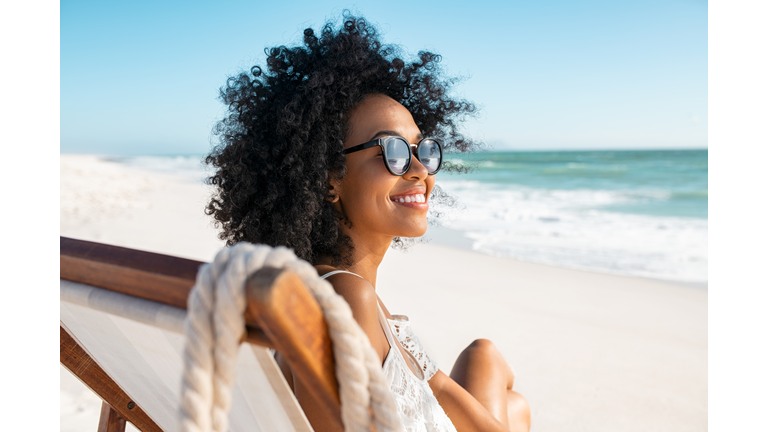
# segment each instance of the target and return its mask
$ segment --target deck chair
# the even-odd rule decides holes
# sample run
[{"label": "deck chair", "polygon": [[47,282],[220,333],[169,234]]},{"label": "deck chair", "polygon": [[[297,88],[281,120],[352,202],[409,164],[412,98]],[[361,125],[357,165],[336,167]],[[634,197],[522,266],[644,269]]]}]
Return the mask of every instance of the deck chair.
[{"label": "deck chair", "polygon": [[[201,262],[148,252],[60,237],[60,363],[103,400],[98,431],[123,432],[127,420],[142,431],[171,431],[177,429],[184,343],[182,333],[187,299]],[[312,431],[312,425],[303,412],[274,358],[273,352],[279,352],[293,371],[293,379],[301,381],[308,394],[321,409],[323,423],[342,430],[340,405],[330,338],[319,306],[297,275],[287,270],[264,267],[248,279],[247,285],[246,340],[240,347],[229,427],[233,431]]]}]

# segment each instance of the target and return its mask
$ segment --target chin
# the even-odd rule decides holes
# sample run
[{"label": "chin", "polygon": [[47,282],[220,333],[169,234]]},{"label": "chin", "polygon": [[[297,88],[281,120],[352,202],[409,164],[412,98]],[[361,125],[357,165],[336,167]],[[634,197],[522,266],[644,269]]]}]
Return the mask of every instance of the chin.
[{"label": "chin", "polygon": [[426,233],[427,229],[427,224],[425,223],[423,227],[419,226],[420,227],[414,227],[407,230],[403,230],[396,235],[398,237],[407,237],[411,238],[420,237]]}]

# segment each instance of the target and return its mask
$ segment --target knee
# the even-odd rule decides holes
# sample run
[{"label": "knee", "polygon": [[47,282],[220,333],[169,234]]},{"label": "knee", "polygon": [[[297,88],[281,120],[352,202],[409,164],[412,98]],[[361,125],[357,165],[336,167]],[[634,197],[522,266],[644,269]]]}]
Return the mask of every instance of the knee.
[{"label": "knee", "polygon": [[464,350],[475,355],[479,355],[484,357],[488,356],[493,357],[501,354],[500,353],[493,342],[487,339],[476,339]]},{"label": "knee", "polygon": [[476,339],[462,352],[462,356],[466,357],[471,363],[496,364],[506,363],[503,358],[503,357],[493,342],[487,339]]},{"label": "knee", "polygon": [[530,407],[527,400],[521,395],[515,391],[509,390],[508,393],[508,403],[507,407],[508,411],[508,417],[511,431],[518,431],[527,432],[530,430],[531,422],[531,418]]},{"label": "knee", "polygon": [[476,339],[464,351],[462,355],[467,357],[468,361],[474,364],[482,364],[497,370],[505,375],[508,388],[511,389],[515,379],[515,373],[511,367],[506,361],[494,343],[487,339]]}]

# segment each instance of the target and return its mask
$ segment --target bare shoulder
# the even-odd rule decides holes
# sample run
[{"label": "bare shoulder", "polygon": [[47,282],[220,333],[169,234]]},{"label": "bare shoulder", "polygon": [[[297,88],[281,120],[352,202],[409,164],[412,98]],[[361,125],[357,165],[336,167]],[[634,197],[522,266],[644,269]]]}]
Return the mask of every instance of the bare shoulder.
[{"label": "bare shoulder", "polygon": [[[362,278],[356,275],[348,273],[338,273],[328,277],[326,280],[333,286],[334,290],[348,302],[354,313],[357,311],[362,312],[369,310],[377,311],[377,297],[375,291],[369,282]],[[323,275],[338,269],[325,265],[315,267],[320,275]]]},{"label": "bare shoulder", "polygon": [[[386,356],[389,346],[378,318],[378,298],[374,289],[369,282],[359,276],[347,273],[339,273],[331,276],[326,279],[333,287],[336,292],[344,298],[349,305],[355,319],[368,336],[372,345],[382,359]],[[322,275],[337,269],[329,266],[317,266],[318,273]]]}]

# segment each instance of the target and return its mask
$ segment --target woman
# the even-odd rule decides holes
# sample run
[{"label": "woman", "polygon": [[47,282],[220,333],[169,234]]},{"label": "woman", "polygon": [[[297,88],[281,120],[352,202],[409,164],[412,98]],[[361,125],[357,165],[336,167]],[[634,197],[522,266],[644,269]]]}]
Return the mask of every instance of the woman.
[{"label": "woman", "polygon": [[[259,66],[230,79],[220,93],[229,113],[213,130],[221,142],[205,160],[217,170],[208,180],[217,190],[206,209],[223,229],[220,236],[231,245],[240,241],[289,246],[301,258],[313,263],[318,271],[349,304],[356,319],[378,353],[396,399],[401,419],[409,431],[455,430],[462,431],[528,431],[531,415],[525,399],[513,390],[514,375],[494,345],[486,340],[475,340],[459,356],[449,375],[438,370],[404,320],[395,320],[375,293],[377,269],[389,245],[404,246],[403,238],[421,237],[426,230],[429,205],[442,196],[435,188],[435,173],[454,168],[442,163],[443,151],[472,151],[477,145],[457,132],[457,121],[476,110],[471,103],[449,97],[449,90],[456,81],[442,76],[438,67],[440,56],[421,51],[416,61],[405,63],[395,47],[381,44],[374,28],[364,20],[345,13],[341,29],[327,22],[318,38],[311,28],[304,31],[304,46],[269,48],[266,73]],[[324,424],[298,381],[293,388],[310,422],[320,431]],[[290,371],[282,364],[291,384]]]}]

